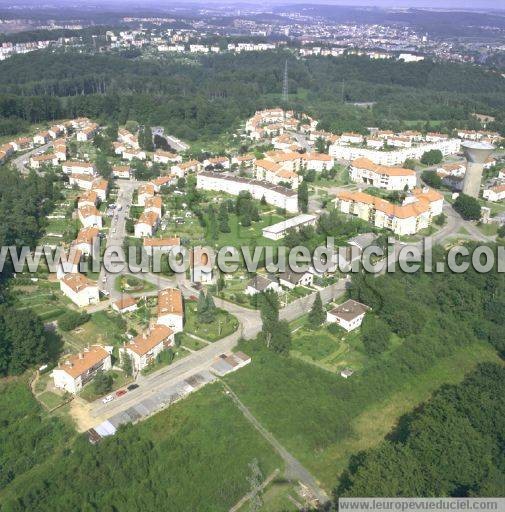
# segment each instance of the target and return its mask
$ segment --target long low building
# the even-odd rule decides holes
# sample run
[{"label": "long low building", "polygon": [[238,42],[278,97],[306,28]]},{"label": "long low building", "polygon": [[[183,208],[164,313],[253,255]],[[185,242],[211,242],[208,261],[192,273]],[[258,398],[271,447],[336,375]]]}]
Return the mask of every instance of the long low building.
[{"label": "long low building", "polygon": [[460,151],[461,141],[458,139],[447,139],[434,142],[427,142],[408,148],[400,148],[393,150],[388,150],[372,149],[364,147],[346,145],[339,142],[332,144],[329,149],[329,153],[334,159],[352,161],[359,158],[366,158],[379,165],[384,165],[388,166],[401,165],[408,159],[420,159],[424,153],[433,150],[440,150],[444,156],[456,154]]},{"label": "long low building", "polygon": [[309,214],[300,214],[298,216],[288,219],[267,227],[263,228],[262,233],[263,237],[273,240],[278,240],[284,237],[290,229],[299,229],[306,226],[312,226],[316,224],[318,216]]},{"label": "long low building", "polygon": [[381,189],[402,191],[406,188],[410,190],[416,186],[417,182],[417,176],[414,170],[404,168],[379,165],[366,158],[358,158],[352,162],[349,173],[352,180],[358,183],[365,183]]},{"label": "long low building", "polygon": [[399,235],[411,235],[429,226],[433,217],[442,213],[443,207],[443,196],[434,190],[427,188],[423,189],[415,189],[412,194],[399,206],[384,199],[361,192],[342,191],[338,193],[334,202],[337,209],[341,212],[357,216],[379,228],[388,229]]},{"label": "long low building", "polygon": [[285,209],[288,212],[294,213],[298,212],[298,200],[296,191],[279,185],[274,185],[270,183],[241,177],[237,177],[209,171],[202,171],[197,176],[197,189],[222,192],[237,196],[242,191],[249,191],[254,199],[260,200],[264,197],[266,202],[276,207]]}]

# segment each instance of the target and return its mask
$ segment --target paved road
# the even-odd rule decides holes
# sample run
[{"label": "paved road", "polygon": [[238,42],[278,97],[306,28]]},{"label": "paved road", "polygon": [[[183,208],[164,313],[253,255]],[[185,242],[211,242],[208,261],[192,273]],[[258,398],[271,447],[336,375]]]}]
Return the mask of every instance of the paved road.
[{"label": "paved road", "polygon": [[245,417],[274,449],[281,457],[284,461],[286,466],[285,471],[286,478],[292,481],[299,481],[303,483],[309,488],[320,503],[325,503],[329,501],[329,498],[325,491],[319,487],[318,483],[308,470],[290,453],[282,445],[256,418],[227,384],[224,381],[223,384],[228,391],[229,395]]},{"label": "paved road", "polygon": [[[132,181],[126,181],[118,180],[117,183],[119,188],[116,203],[115,213],[111,220],[111,224],[107,238],[106,248],[117,247],[122,247],[126,233],[126,220],[132,201],[134,190],[140,186],[142,182]],[[105,270],[104,265],[102,265],[99,277],[99,285],[102,291],[106,291],[113,300],[117,300],[121,297],[122,293],[115,290],[114,283],[118,274],[109,272]],[[109,263],[111,258],[108,258],[104,263]]]},{"label": "paved road", "polygon": [[[14,166],[21,174],[28,174],[31,170],[25,166],[25,162],[28,163],[31,156],[37,153],[42,153],[46,151],[53,145],[52,141],[48,143],[34,148],[25,153],[10,160],[10,164]],[[40,174],[39,172],[36,173]]]}]

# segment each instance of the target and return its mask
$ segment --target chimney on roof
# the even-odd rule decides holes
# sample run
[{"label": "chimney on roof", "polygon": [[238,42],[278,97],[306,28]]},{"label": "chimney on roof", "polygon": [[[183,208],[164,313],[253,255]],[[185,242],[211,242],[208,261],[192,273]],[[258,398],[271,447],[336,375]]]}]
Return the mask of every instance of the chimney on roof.
[{"label": "chimney on roof", "polygon": [[82,360],[84,359],[84,355],[81,351],[78,355],[78,357],[81,361]]}]

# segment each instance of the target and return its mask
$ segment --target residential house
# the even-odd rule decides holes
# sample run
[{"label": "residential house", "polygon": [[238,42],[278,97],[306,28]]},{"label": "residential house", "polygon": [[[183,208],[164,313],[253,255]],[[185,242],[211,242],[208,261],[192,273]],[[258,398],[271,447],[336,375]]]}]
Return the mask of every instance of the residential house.
[{"label": "residential house", "polygon": [[88,174],[73,173],[69,177],[69,186],[76,186],[81,189],[88,190],[92,190],[93,184],[95,181],[95,176]]},{"label": "residential house", "polygon": [[156,253],[169,253],[174,247],[178,247],[181,245],[180,238],[176,237],[171,238],[143,238],[143,247],[148,256],[152,257]]},{"label": "residential house", "polygon": [[203,164],[205,168],[210,167],[214,168],[229,169],[230,167],[230,162],[228,158],[223,156],[218,156],[220,157],[211,158],[204,160]]},{"label": "residential house", "polygon": [[357,328],[361,325],[366,313],[371,308],[361,303],[350,299],[342,304],[327,312],[327,322],[332,323],[336,323],[347,331],[351,331]]},{"label": "residential house", "polygon": [[87,227],[81,229],[73,243],[74,247],[79,250],[85,255],[91,255],[93,252],[93,245],[94,241],[98,239],[100,231],[97,227]]},{"label": "residential house", "polygon": [[162,215],[162,211],[163,205],[162,198],[159,196],[155,196],[147,199],[146,198],[144,212],[148,213],[149,212],[153,212],[157,214],[160,218]]},{"label": "residential house", "polygon": [[171,167],[170,172],[174,175],[179,178],[185,177],[188,173],[193,172],[198,172],[202,169],[202,165],[199,161],[195,160],[191,160],[184,163],[180,163]]},{"label": "residential house", "polygon": [[112,175],[114,178],[123,179],[130,179],[131,174],[131,170],[129,166],[125,165],[121,166],[113,166],[112,169]]},{"label": "residential house", "polygon": [[98,131],[99,127],[98,124],[94,123],[90,123],[78,131],[77,132],[76,137],[77,141],[82,142],[91,141]]},{"label": "residential house", "polygon": [[182,157],[175,153],[158,149],[157,149],[153,156],[153,161],[156,163],[166,164],[171,163],[177,163],[182,162]]},{"label": "residential house", "polygon": [[289,289],[292,289],[298,286],[312,286],[313,282],[313,274],[309,272],[296,272],[288,270],[278,275],[280,285]]},{"label": "residential house", "polygon": [[497,202],[505,199],[505,184],[501,184],[484,190],[483,195],[484,199],[485,199],[492,202]]},{"label": "residential house", "polygon": [[151,211],[152,212],[143,212],[134,227],[135,231],[135,237],[139,238],[148,237],[152,237],[158,227],[160,221],[160,217],[156,213]]},{"label": "residential house", "polygon": [[144,333],[141,334],[129,342],[119,349],[121,362],[126,355],[131,358],[133,369],[136,373],[142,370],[151,363],[155,361],[157,355],[174,344],[174,332],[168,327],[164,325],[156,325]]},{"label": "residential house", "polygon": [[167,288],[158,292],[157,323],[162,324],[170,328],[175,333],[183,331],[184,317],[184,309],[182,293],[178,288]]},{"label": "residential house", "polygon": [[129,148],[124,148],[122,152],[122,158],[129,161],[135,159],[142,160],[140,161],[146,160],[147,156],[145,152],[145,151],[139,149]]},{"label": "residential house", "polygon": [[83,275],[78,273],[68,273],[60,281],[60,289],[64,295],[66,295],[75,304],[80,307],[84,307],[93,304],[97,304],[99,301],[99,292],[97,284],[92,281]]},{"label": "residential house", "polygon": [[137,204],[140,206],[145,206],[146,201],[151,198],[154,197],[155,193],[154,185],[153,185],[149,183],[139,187],[138,192],[138,197]]},{"label": "residential house", "polygon": [[55,125],[51,127],[50,127],[48,131],[49,136],[53,139],[56,139],[64,135],[66,130],[64,125]]},{"label": "residential house", "polygon": [[111,359],[112,347],[105,347],[98,345],[92,345],[81,352],[77,354],[68,356],[51,373],[55,387],[66,391],[72,394],[80,392],[85,384],[91,381],[96,375],[98,371],[109,371],[112,367],[112,363]]},{"label": "residential house", "polygon": [[42,132],[38,132],[33,138],[33,141],[34,145],[42,145],[47,144],[50,140],[50,136],[48,132],[46,131],[40,131]]},{"label": "residential house", "polygon": [[306,169],[310,170],[314,170],[317,172],[321,172],[324,170],[330,170],[334,165],[334,158],[328,154],[322,153],[312,152],[308,152],[301,155]]},{"label": "residential house", "polygon": [[96,168],[94,164],[90,162],[70,161],[66,161],[62,166],[62,171],[67,174],[85,174],[93,176],[96,174]]},{"label": "residential house", "polygon": [[358,133],[349,132],[345,132],[341,134],[340,140],[341,142],[353,144],[362,144],[364,141],[364,136]]},{"label": "residential house", "polygon": [[66,161],[67,157],[67,148],[66,143],[64,139],[58,139],[53,142],[54,153],[56,156],[59,162]]},{"label": "residential house", "polygon": [[277,293],[282,291],[281,287],[277,281],[277,279],[267,276],[256,275],[249,281],[245,290],[245,294],[251,296],[260,293],[269,291],[273,291]]},{"label": "residential house", "polygon": [[78,217],[80,221],[84,227],[93,227],[102,228],[102,216],[98,209],[94,206],[89,205],[78,208]]},{"label": "residential house", "polygon": [[82,193],[77,199],[77,208],[81,208],[84,206],[96,206],[98,202],[98,196],[97,196],[95,191],[93,190],[86,190],[88,191]]},{"label": "residential house", "polygon": [[31,169],[39,169],[47,165],[58,165],[59,162],[57,156],[53,153],[43,153],[45,154],[32,156],[29,161],[29,165]]},{"label": "residential house", "polygon": [[100,200],[101,201],[105,201],[107,196],[108,186],[108,181],[102,178],[96,178],[92,183],[91,190],[95,192]]},{"label": "residential house", "polygon": [[156,193],[160,192],[161,188],[165,186],[171,186],[176,185],[177,181],[176,177],[172,175],[169,175],[165,176],[161,176],[153,180],[151,183],[153,186]]},{"label": "residential house", "polygon": [[122,298],[116,301],[112,305],[112,309],[117,312],[124,314],[136,311],[138,308],[138,299],[135,298],[129,295],[123,295]]}]

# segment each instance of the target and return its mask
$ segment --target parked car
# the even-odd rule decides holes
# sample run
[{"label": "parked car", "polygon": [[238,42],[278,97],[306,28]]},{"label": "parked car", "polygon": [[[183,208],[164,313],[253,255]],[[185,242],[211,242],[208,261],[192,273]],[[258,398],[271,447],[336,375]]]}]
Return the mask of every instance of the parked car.
[{"label": "parked car", "polygon": [[134,383],[127,386],[127,390],[130,391],[131,391],[138,388],[139,386],[139,384],[136,384]]},{"label": "parked car", "polygon": [[127,390],[123,389],[119,389],[121,390],[116,391],[116,397],[120,397],[126,394],[127,392]]},{"label": "parked car", "polygon": [[113,395],[109,395],[102,399],[102,401],[105,405],[106,404],[110,402],[114,399],[114,396]]}]

